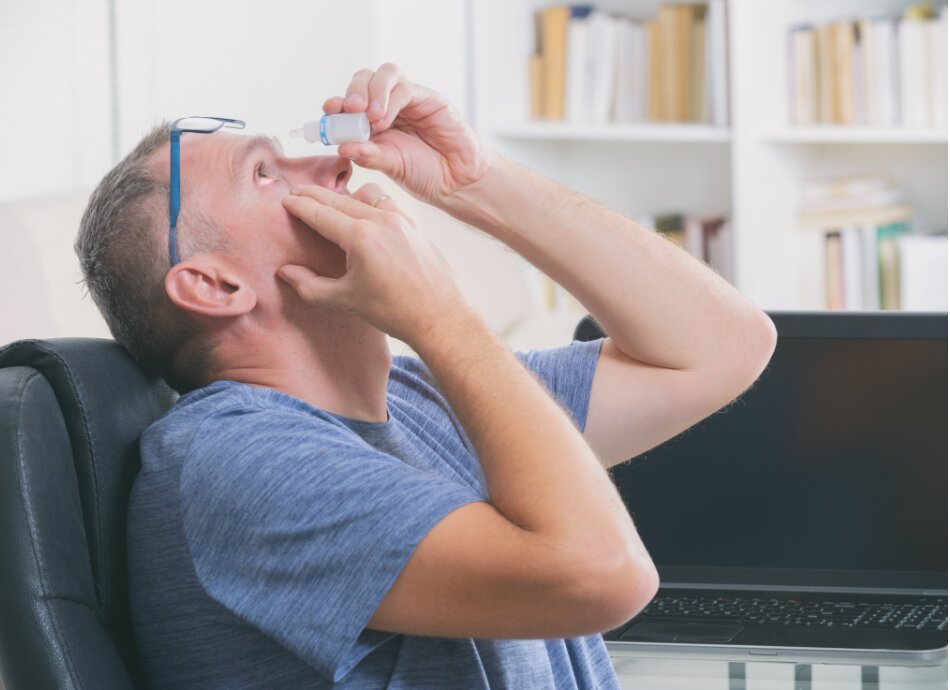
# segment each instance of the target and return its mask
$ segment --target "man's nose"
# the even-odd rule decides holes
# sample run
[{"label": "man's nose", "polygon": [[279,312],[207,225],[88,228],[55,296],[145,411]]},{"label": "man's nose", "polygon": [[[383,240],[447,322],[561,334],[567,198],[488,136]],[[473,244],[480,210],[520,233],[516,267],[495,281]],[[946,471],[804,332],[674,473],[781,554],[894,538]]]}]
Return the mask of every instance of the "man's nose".
[{"label": "man's nose", "polygon": [[333,155],[335,156],[316,156],[298,159],[290,179],[291,184],[317,184],[341,193],[346,190],[346,186],[352,174],[352,161]]}]

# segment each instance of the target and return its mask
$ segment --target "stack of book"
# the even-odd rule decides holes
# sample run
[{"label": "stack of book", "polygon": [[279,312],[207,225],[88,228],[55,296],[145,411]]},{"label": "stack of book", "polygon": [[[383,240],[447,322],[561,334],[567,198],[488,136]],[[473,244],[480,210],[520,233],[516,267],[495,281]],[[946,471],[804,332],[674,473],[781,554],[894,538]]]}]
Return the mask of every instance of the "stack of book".
[{"label": "stack of book", "polygon": [[789,50],[790,120],[795,125],[833,124],[921,127],[947,127],[947,6],[943,7],[938,16],[931,6],[911,5],[902,17],[881,14],[817,25],[802,24],[789,29]]},{"label": "stack of book", "polygon": [[[689,216],[680,212],[657,215],[640,215],[634,220],[646,228],[652,228],[699,260],[705,263],[727,281],[734,282],[730,224],[725,216]],[[549,277],[538,271],[541,280],[545,309],[550,312],[578,315],[586,314],[586,310],[575,298]]]},{"label": "stack of book", "polygon": [[831,179],[812,180],[804,182],[798,222],[799,228],[824,232],[825,296],[826,308],[836,310],[919,309],[946,309],[947,277],[946,232],[929,235],[911,234],[912,208],[906,204],[902,193],[885,176],[865,175]]},{"label": "stack of book", "polygon": [[682,4],[661,4],[654,18],[636,19],[609,14],[590,5],[563,5],[547,7],[536,12],[537,49],[530,61],[532,118],[586,124],[657,122],[696,122],[725,126],[728,118],[726,25],[725,0],[709,0],[708,5]]},{"label": "stack of book", "polygon": [[702,217],[690,216],[680,213],[670,213],[652,216],[639,216],[636,221],[646,227],[652,227],[699,260],[707,264],[722,277],[730,283],[734,280],[730,224],[725,216],[715,215]]}]

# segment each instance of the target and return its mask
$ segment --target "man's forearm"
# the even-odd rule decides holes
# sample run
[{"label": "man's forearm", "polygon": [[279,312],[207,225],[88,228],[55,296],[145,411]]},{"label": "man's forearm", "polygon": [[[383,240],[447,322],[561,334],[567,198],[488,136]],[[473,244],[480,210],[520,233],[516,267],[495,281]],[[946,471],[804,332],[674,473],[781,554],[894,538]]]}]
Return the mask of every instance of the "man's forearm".
[{"label": "man's forearm", "polygon": [[[713,365],[726,365],[724,355],[741,360],[747,352],[751,360],[764,352],[772,325],[760,309],[707,266],[658,233],[496,154],[488,175],[463,190],[444,208],[453,216],[488,233],[508,245],[577,297],[625,355],[650,364],[677,369],[692,369]],[[750,360],[750,369],[762,363]]]},{"label": "man's forearm", "polygon": [[464,308],[451,316],[432,320],[437,326],[427,333],[417,333],[410,345],[418,352],[432,372],[475,447],[486,478],[491,503],[514,524],[550,539],[562,552],[581,554],[579,561],[602,564],[606,573],[617,562],[640,564],[644,573],[653,566],[615,487],[565,411],[549,395],[536,378],[530,374],[476,312]]}]

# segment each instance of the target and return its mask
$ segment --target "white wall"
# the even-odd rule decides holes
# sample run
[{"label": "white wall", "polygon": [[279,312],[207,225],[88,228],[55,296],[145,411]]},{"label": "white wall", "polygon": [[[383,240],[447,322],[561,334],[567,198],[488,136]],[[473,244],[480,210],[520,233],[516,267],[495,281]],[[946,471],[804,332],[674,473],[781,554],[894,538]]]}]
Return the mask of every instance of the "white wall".
[{"label": "white wall", "polygon": [[[0,153],[5,163],[0,175],[0,343],[24,337],[109,336],[90,298],[83,298],[72,244],[87,195],[112,164],[112,120],[109,60],[109,17],[107,0],[61,0],[50,3],[3,0],[0,11]],[[288,1],[265,4],[244,0],[215,0],[198,3],[175,0],[116,0],[119,156],[124,155],[154,123],[186,114],[224,114],[246,119],[250,130],[282,135],[304,118],[314,118],[326,96],[343,90],[356,69],[376,63],[374,26],[375,0],[350,0],[346,3]],[[290,154],[312,153],[297,142],[287,142]]]}]

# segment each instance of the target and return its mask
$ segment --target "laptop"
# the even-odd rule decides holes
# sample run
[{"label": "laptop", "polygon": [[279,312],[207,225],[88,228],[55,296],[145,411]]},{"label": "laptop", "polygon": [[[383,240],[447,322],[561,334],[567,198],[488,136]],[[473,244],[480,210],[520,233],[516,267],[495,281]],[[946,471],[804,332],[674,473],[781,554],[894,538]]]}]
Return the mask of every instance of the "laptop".
[{"label": "laptop", "polygon": [[[632,620],[604,634],[609,653],[642,655],[863,664],[938,665],[947,660],[948,436],[947,313],[879,312],[775,312],[768,312],[779,332],[775,354],[758,381],[729,406],[661,445],[609,471],[660,574],[661,586],[654,600]],[[579,325],[575,338],[590,339],[603,334],[593,321]]]}]

